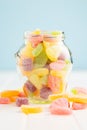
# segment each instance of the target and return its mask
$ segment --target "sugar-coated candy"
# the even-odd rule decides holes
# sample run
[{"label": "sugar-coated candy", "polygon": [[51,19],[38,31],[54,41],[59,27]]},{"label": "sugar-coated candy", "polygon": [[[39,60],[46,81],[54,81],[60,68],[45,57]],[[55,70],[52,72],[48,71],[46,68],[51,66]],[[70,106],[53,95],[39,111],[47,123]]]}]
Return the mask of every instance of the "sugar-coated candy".
[{"label": "sugar-coated candy", "polygon": [[85,103],[79,103],[73,102],[72,105],[72,109],[75,110],[79,110],[87,108],[87,104]]},{"label": "sugar-coated candy", "polygon": [[29,39],[33,48],[34,48],[43,41],[43,36],[41,35],[32,35],[34,34],[30,35]]},{"label": "sugar-coated candy", "polygon": [[42,88],[42,84],[41,86],[39,75],[38,77],[36,74],[32,74],[29,76],[29,80],[37,89],[41,89]]},{"label": "sugar-coated candy", "polygon": [[34,92],[36,89],[36,88],[29,80],[25,82],[27,83],[24,84],[24,86],[28,87],[27,88],[30,92]]},{"label": "sugar-coated candy", "polygon": [[25,47],[21,49],[20,54],[21,58],[22,57],[32,58],[33,59],[32,51],[33,49],[30,42],[26,43],[26,46]]},{"label": "sugar-coated candy", "polygon": [[43,48],[42,44],[39,44],[33,49],[32,54],[35,58],[36,57],[40,54]]},{"label": "sugar-coated candy", "polygon": [[50,94],[52,94],[52,90],[49,88],[44,86],[44,87],[40,89],[40,97],[44,99],[47,99]]},{"label": "sugar-coated candy", "polygon": [[29,103],[28,98],[24,97],[18,97],[16,100],[16,106],[20,107],[20,106],[24,104],[24,105],[28,105]]},{"label": "sugar-coated candy", "polygon": [[66,64],[65,65],[65,61],[59,60],[58,61],[50,63],[50,69],[55,70],[60,70],[64,68]]},{"label": "sugar-coated candy", "polygon": [[68,115],[72,113],[72,110],[70,109],[70,105],[67,99],[65,98],[60,98],[54,101],[53,102],[50,106],[49,109],[51,113],[51,114],[62,115]]},{"label": "sugar-coated candy", "polygon": [[48,87],[51,88],[52,92],[55,93],[59,93],[63,91],[63,83],[62,79],[55,76],[49,75],[48,80]]},{"label": "sugar-coated candy", "polygon": [[39,113],[43,111],[43,108],[38,106],[32,106],[26,105],[22,105],[21,107],[21,111],[26,114],[30,114]]},{"label": "sugar-coated candy", "polygon": [[24,58],[22,61],[22,66],[24,71],[31,71],[33,68],[33,62],[31,58]]},{"label": "sugar-coated candy", "polygon": [[48,58],[45,52],[45,49],[42,49],[41,53],[36,57],[35,56],[34,63],[34,68],[40,68],[45,66],[47,62]]},{"label": "sugar-coated candy", "polygon": [[0,97],[0,104],[7,104],[11,103],[10,99],[7,97]]},{"label": "sugar-coated candy", "polygon": [[19,95],[19,91],[17,90],[5,90],[1,92],[0,95],[2,97],[9,97],[18,96]]},{"label": "sugar-coated candy", "polygon": [[61,47],[56,45],[52,46],[46,48],[46,53],[48,57],[51,61],[57,61],[57,60],[59,56],[61,51]]},{"label": "sugar-coated candy", "polygon": [[32,74],[30,75],[35,74],[41,77],[41,76],[45,76],[48,75],[49,72],[47,68],[38,68],[36,69],[32,69],[34,70],[30,73]]},{"label": "sugar-coated candy", "polygon": [[71,92],[74,94],[85,95],[87,95],[87,89],[82,87],[76,87],[72,88]]}]

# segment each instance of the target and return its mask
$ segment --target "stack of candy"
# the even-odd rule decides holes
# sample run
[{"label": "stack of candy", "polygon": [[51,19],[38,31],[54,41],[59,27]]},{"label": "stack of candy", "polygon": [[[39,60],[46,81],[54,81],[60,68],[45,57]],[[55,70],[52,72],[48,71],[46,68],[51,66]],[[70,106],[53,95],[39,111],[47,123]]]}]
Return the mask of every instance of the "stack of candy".
[{"label": "stack of candy", "polygon": [[56,31],[48,32],[44,31],[44,32],[38,29],[37,30],[30,32],[26,32],[24,37],[25,39],[25,43],[23,47],[16,53],[17,63],[18,70],[19,70],[24,77],[26,77],[26,81],[23,86],[23,89],[26,96],[29,97],[31,102],[38,103],[47,103],[49,102],[48,97],[51,94],[56,94],[65,92],[67,85],[68,80],[68,76],[71,70],[72,66],[72,58],[71,53],[69,49],[64,43],[64,33],[60,31]]}]

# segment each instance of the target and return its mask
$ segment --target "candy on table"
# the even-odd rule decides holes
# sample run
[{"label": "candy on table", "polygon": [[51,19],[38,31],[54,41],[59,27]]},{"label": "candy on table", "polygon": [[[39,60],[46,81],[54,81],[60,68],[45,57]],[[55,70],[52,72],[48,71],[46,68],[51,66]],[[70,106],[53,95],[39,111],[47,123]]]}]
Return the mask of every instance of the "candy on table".
[{"label": "candy on table", "polygon": [[42,44],[39,44],[33,49],[32,54],[35,58],[36,57],[40,54],[43,48]]},{"label": "candy on table", "polygon": [[67,99],[65,98],[60,98],[56,100],[52,102],[52,103],[49,108],[49,109],[51,113],[51,114],[62,115],[67,115],[72,114],[72,110],[70,109],[70,105]]},{"label": "candy on table", "polygon": [[57,60],[59,56],[61,51],[61,47],[57,45],[52,45],[54,46],[50,46],[46,48],[46,53],[48,58],[52,61],[57,61]]},{"label": "candy on table", "polygon": [[65,66],[66,65],[65,61],[61,60],[58,60],[58,61],[50,63],[49,67],[50,65],[50,69],[55,70],[62,70]]},{"label": "candy on table", "polygon": [[20,91],[18,95],[18,97],[26,97],[25,93],[22,91]]},{"label": "candy on table", "polygon": [[43,108],[38,106],[32,106],[26,105],[22,105],[21,107],[21,111],[26,114],[30,114],[39,113],[43,111]]},{"label": "candy on table", "polygon": [[45,52],[45,49],[42,49],[41,53],[36,57],[34,59],[34,68],[41,68],[45,66],[48,60],[48,58]]},{"label": "candy on table", "polygon": [[46,86],[43,86],[40,90],[40,97],[44,99],[47,99],[50,94],[52,94],[52,90]]},{"label": "candy on table", "polygon": [[78,94],[83,95],[87,95],[87,89],[85,88],[79,87],[75,87],[71,89],[72,94]]},{"label": "candy on table", "polygon": [[73,102],[72,105],[72,109],[75,110],[79,110],[87,108],[87,103],[81,103]]},{"label": "candy on table", "polygon": [[18,96],[19,95],[19,91],[17,90],[4,90],[6,91],[2,91],[0,94],[1,97],[9,97]]},{"label": "candy on table", "polygon": [[66,93],[61,93],[57,94],[48,95],[50,96],[48,97],[50,101],[53,101],[60,98],[67,98],[68,100],[68,94]]},{"label": "candy on table", "polygon": [[16,106],[20,107],[22,105],[28,105],[29,103],[28,98],[24,97],[18,97],[16,100]]},{"label": "candy on table", "polygon": [[48,87],[51,88],[52,92],[54,93],[58,93],[63,92],[64,87],[63,84],[62,78],[50,75],[49,74],[48,81]]},{"label": "candy on table", "polygon": [[10,99],[7,97],[0,97],[0,104],[7,104],[11,103]]}]

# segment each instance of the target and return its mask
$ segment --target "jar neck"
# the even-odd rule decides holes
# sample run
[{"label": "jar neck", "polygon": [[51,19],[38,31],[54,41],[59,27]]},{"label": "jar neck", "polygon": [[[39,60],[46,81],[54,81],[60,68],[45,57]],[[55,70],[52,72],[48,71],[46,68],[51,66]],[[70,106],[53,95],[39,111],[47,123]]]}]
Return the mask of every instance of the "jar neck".
[{"label": "jar neck", "polygon": [[26,32],[25,32],[24,36],[25,44],[29,43],[30,41],[31,43],[31,39],[35,40],[42,39],[42,43],[43,41],[48,42],[63,42],[64,40],[64,32],[60,32],[60,34],[56,34],[46,33],[43,32],[39,34],[34,34],[28,31]]}]

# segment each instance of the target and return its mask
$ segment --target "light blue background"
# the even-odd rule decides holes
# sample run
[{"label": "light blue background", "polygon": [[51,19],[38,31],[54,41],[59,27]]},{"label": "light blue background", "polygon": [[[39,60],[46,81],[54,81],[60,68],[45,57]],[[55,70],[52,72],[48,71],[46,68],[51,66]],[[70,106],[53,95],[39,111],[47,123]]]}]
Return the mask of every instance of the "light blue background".
[{"label": "light blue background", "polygon": [[23,35],[24,31],[28,30],[32,30],[36,28],[39,28],[47,30],[55,30],[59,29],[64,31],[66,36],[66,40],[65,41],[71,50],[73,54],[74,65],[74,69],[87,69],[87,0],[39,0],[0,0],[0,70],[9,70],[16,69],[14,54],[23,43]]}]

